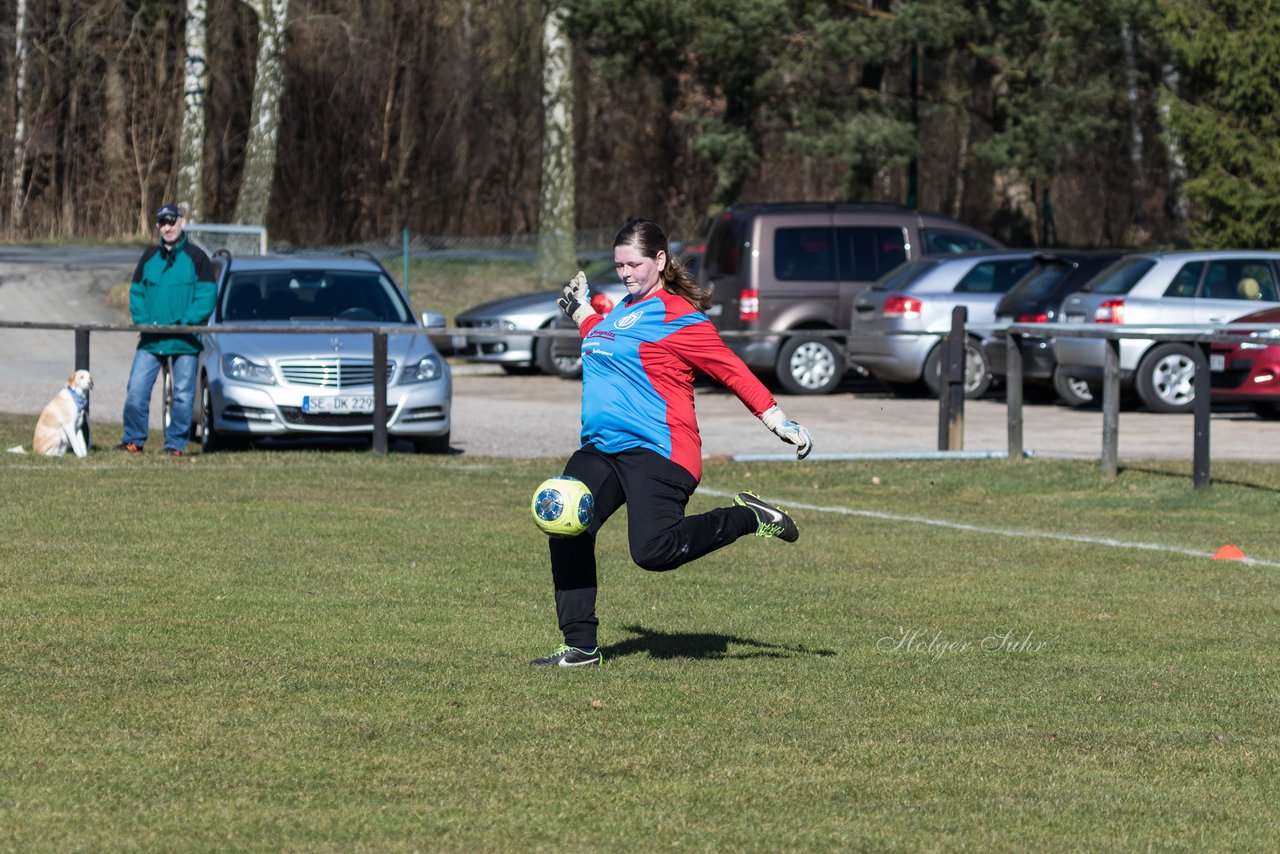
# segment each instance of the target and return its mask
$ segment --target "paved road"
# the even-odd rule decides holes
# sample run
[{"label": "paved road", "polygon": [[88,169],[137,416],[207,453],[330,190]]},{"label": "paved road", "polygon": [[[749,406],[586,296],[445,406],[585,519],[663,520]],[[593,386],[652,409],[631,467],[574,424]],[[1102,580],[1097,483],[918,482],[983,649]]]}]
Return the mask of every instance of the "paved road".
[{"label": "paved road", "polygon": [[[509,376],[491,369],[464,364],[455,367],[453,445],[462,452],[477,455],[522,456],[563,456],[577,443],[579,384],[548,377]],[[131,250],[55,250],[0,247],[0,320],[115,323],[125,320],[101,300],[109,288],[128,279],[138,254]],[[815,455],[887,454],[902,455],[930,454],[937,448],[937,401],[895,399],[871,383],[849,381],[835,396],[779,398],[788,415],[809,427],[815,436]],[[0,411],[30,414],[33,421],[64,380],[74,363],[73,333],[0,330]],[[733,396],[710,386],[699,389],[697,405],[707,455],[783,454],[787,449],[744,410]],[[1025,408],[1024,447],[1037,455],[1089,459],[1101,457],[1101,413],[1041,404]],[[1120,416],[1120,462],[1154,458],[1192,460],[1192,417],[1127,411]],[[129,333],[94,333],[91,338],[91,364],[97,386],[92,398],[93,423],[118,425],[135,338]],[[1212,459],[1280,461],[1280,445],[1268,441],[1275,427],[1246,413],[1218,412],[1211,421]],[[965,450],[1002,453],[1007,447],[1006,409],[1000,401],[986,400],[966,404]],[[159,402],[153,403],[153,426],[159,428]],[[97,435],[115,435],[115,426]]]},{"label": "paved road", "polygon": [[[531,455],[564,455],[577,437],[579,384],[548,377],[510,377],[488,372],[458,377],[455,389],[455,446],[475,454],[519,454],[512,437]],[[896,399],[869,383],[848,382],[838,393],[825,397],[779,397],[788,416],[805,424],[815,436],[815,458],[830,455],[931,455],[937,450],[938,401]],[[1079,411],[1042,403],[1024,408],[1024,447],[1035,455],[1096,460],[1101,456],[1102,416],[1099,410]],[[753,419],[733,396],[707,386],[698,392],[697,406],[706,455],[785,454],[787,448]],[[1119,451],[1121,462],[1146,459],[1192,460],[1193,418],[1125,410],[1120,418]],[[1246,413],[1215,413],[1211,423],[1212,459],[1280,461],[1280,451],[1261,439],[1273,427]],[[1003,454],[1007,449],[1007,407],[999,400],[967,401],[964,450]]]},{"label": "paved road", "polygon": [[[128,323],[128,319],[106,305],[103,298],[112,286],[129,280],[141,250],[56,249],[0,247],[0,319],[18,321],[108,323]],[[37,415],[75,367],[74,332],[0,329],[0,411]],[[91,366],[96,388],[90,400],[93,420],[120,423],[128,374],[137,337],[126,333],[102,333],[91,336]],[[158,397],[153,409],[152,426],[160,426]]]}]

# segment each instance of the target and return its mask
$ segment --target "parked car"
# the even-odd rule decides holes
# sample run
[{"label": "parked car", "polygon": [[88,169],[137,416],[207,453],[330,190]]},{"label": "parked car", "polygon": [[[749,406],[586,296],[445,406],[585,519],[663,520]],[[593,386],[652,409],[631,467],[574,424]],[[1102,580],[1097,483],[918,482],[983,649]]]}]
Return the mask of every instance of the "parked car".
[{"label": "parked car", "polygon": [[[581,365],[577,342],[570,338],[560,339],[549,336],[533,336],[530,332],[555,327],[571,329],[572,323],[565,323],[557,302],[563,292],[561,288],[541,290],[493,300],[467,309],[455,318],[456,327],[505,331],[512,334],[497,336],[456,336],[452,343],[453,354],[472,362],[494,364],[513,374],[542,372],[568,378],[580,377]],[[610,256],[585,265],[592,306],[604,314],[627,293],[618,278]],[[673,242],[671,249],[695,267],[701,248]]]},{"label": "parked car", "polygon": [[[943,349],[941,334],[951,329],[953,309],[960,305],[967,309],[967,324],[993,324],[996,303],[1017,282],[1037,266],[1034,251],[999,250],[922,258],[903,265],[876,281],[870,290],[857,297],[853,306],[847,357],[899,394],[916,394],[921,384],[935,397],[940,392]],[[980,398],[990,388],[991,378],[981,335],[969,333],[965,345],[965,397]]]},{"label": "parked car", "polygon": [[[726,336],[726,343],[757,373],[775,375],[783,388],[792,394],[826,394],[837,388],[847,368],[844,337],[836,331],[846,329],[855,299],[877,279],[900,264],[924,256],[998,248],[1000,244],[991,237],[958,221],[893,204],[817,203],[733,205],[714,218],[707,237],[703,281],[713,287],[711,317],[721,332],[765,334]],[[803,330],[810,333],[829,330],[832,334],[789,334]]]},{"label": "parked car", "polygon": [[1237,318],[1235,324],[1274,324],[1273,328],[1260,333],[1256,330],[1240,331],[1241,339],[1239,343],[1215,343],[1211,345],[1210,360],[1212,399],[1215,403],[1245,403],[1260,417],[1270,420],[1280,419],[1280,345],[1264,343],[1259,338],[1268,336],[1274,340],[1280,336],[1280,308],[1271,308]]},{"label": "parked car", "polygon": [[[1120,259],[1063,302],[1062,319],[1067,328],[1054,339],[1055,357],[1061,370],[1097,386],[1102,380],[1106,341],[1069,337],[1069,325],[1086,323],[1146,325],[1224,324],[1262,308],[1280,305],[1280,252],[1233,250],[1135,253]],[[1149,339],[1121,339],[1119,346],[1120,380],[1123,391],[1134,392],[1142,404],[1156,412],[1190,412],[1194,404],[1194,345],[1177,342],[1157,343]]]},{"label": "parked car", "polygon": [[[234,257],[221,254],[217,301],[209,326],[242,326],[283,330],[297,326],[406,326],[422,330],[421,334],[392,334],[387,338],[387,374],[388,436],[411,440],[419,451],[446,452],[450,443],[452,382],[449,368],[430,342],[425,327],[443,323],[443,316],[426,313],[420,323],[399,285],[372,256],[266,256]],[[367,334],[216,332],[204,336],[205,347],[199,359],[195,434],[206,452],[267,438],[325,435],[371,435],[373,430],[373,335]]]},{"label": "parked car", "polygon": [[[1079,290],[1095,275],[1126,254],[1118,250],[1083,251],[1055,250],[1034,255],[1036,266],[1004,295],[995,306],[995,323],[1003,325],[1014,323],[1052,323],[1060,319],[1062,301],[1071,293]],[[1086,381],[1060,371],[1054,357],[1052,338],[1023,337],[1019,340],[1024,385],[1050,385],[1063,402],[1071,406],[1084,406],[1095,400]],[[986,356],[993,379],[1001,382],[1007,373],[1007,334],[998,328],[985,343]]]}]

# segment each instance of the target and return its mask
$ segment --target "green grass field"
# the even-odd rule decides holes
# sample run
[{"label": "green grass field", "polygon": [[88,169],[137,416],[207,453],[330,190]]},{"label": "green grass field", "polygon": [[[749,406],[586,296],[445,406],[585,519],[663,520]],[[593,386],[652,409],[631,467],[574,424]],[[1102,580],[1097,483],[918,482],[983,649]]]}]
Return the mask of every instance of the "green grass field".
[{"label": "green grass field", "polygon": [[[1092,463],[1047,461],[773,464],[710,461],[694,512],[728,501],[708,493],[748,488],[794,506],[803,535],[796,545],[750,538],[673,573],[649,574],[630,564],[620,518],[601,532],[602,669],[535,672],[526,663],[558,645],[544,540],[527,517],[531,489],[563,462],[293,450],[138,459],[100,450],[85,460],[0,456],[0,850],[909,850],[1270,850],[1280,819],[1280,698],[1277,683],[1280,467],[1216,464],[1212,489],[1192,491],[1188,464],[1132,465],[1105,483]],[[0,416],[1,446],[30,445],[30,417]],[[1204,557],[1228,542],[1264,564]],[[1124,547],[1104,540],[1167,546],[1169,551]],[[905,516],[973,526],[942,527]]]}]

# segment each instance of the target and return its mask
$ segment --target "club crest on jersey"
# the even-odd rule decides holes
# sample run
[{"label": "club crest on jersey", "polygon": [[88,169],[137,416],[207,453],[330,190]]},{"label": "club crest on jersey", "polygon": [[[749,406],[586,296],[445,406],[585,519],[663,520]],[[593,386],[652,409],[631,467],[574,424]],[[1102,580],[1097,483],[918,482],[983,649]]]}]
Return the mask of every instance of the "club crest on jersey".
[{"label": "club crest on jersey", "polygon": [[635,325],[639,320],[644,312],[642,308],[616,321],[615,326],[620,329],[626,329]]}]

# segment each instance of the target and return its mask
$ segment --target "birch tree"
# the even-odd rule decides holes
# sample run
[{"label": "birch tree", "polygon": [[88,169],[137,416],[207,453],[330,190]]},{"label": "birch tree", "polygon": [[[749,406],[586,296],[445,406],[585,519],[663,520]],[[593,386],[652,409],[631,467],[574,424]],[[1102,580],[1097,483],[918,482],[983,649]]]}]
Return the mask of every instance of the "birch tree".
[{"label": "birch tree", "polygon": [[13,173],[12,182],[11,227],[16,228],[22,224],[26,137],[26,127],[24,115],[24,106],[26,91],[26,73],[27,69],[25,39],[25,32],[27,12],[27,0],[17,0],[15,30],[15,72]]},{"label": "birch tree", "polygon": [[537,276],[540,283],[547,286],[567,281],[576,269],[576,255],[574,241],[576,201],[575,197],[574,94],[572,70],[572,45],[566,33],[567,10],[557,2],[551,2],[544,22],[543,92],[544,128],[542,154]]},{"label": "birch tree", "polygon": [[280,119],[280,99],[284,74],[284,41],[289,0],[257,0],[250,4],[259,17],[259,40],[252,109],[245,154],[244,170],[236,208],[235,221],[242,224],[266,224],[275,167]]},{"label": "birch tree", "polygon": [[204,217],[204,145],[206,122],[205,98],[208,79],[206,31],[207,0],[187,0],[184,64],[183,105],[178,155],[177,198],[185,205],[188,219],[197,221]]}]

